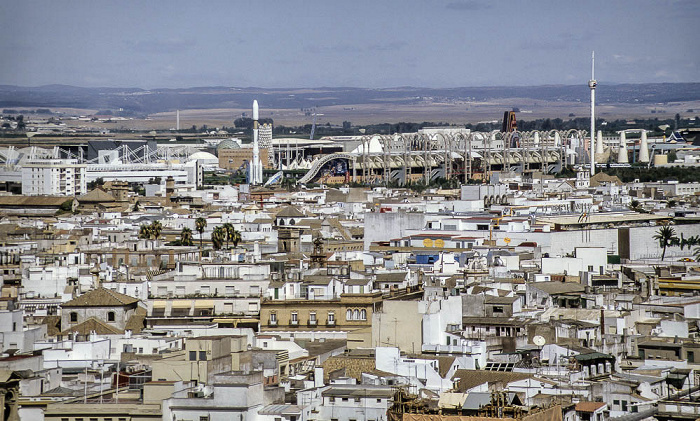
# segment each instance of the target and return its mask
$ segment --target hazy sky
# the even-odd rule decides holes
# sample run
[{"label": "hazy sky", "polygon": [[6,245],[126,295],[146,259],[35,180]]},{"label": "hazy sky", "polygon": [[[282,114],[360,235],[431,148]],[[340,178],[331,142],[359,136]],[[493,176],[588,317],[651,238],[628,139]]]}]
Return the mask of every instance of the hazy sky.
[{"label": "hazy sky", "polygon": [[700,82],[699,36],[700,0],[627,0],[623,1],[539,0],[526,1],[436,0],[365,1],[361,0],[133,1],[61,1],[1,0],[0,5],[0,84],[31,86],[56,83],[83,86],[139,87],[145,88],[211,86],[306,87],[335,86],[377,87],[412,86],[436,87],[561,84],[585,84],[590,77],[590,50],[596,50],[596,75],[599,83],[680,82]]}]

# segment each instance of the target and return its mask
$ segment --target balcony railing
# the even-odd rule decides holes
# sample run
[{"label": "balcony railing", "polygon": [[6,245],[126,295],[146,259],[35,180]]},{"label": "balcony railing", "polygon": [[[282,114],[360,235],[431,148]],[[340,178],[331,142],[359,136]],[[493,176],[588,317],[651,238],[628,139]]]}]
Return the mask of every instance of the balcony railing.
[{"label": "balcony railing", "polygon": [[317,320],[309,320],[308,322],[308,326],[317,326]]},{"label": "balcony railing", "polygon": [[297,320],[290,319],[290,323],[289,321],[290,326],[297,326],[299,325],[299,321]]},{"label": "balcony railing", "polygon": [[336,324],[336,323],[335,319],[329,319],[326,321],[326,325],[329,326],[335,326]]},{"label": "balcony railing", "polygon": [[269,320],[269,326],[277,326],[278,324],[277,320]]}]

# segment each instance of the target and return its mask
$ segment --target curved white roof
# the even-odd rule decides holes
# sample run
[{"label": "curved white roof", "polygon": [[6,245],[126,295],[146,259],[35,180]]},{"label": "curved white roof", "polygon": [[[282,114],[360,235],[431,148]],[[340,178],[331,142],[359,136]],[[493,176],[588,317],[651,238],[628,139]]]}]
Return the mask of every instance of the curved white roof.
[{"label": "curved white roof", "polygon": [[210,153],[202,151],[199,151],[189,156],[190,161],[191,160],[218,160],[218,158],[214,155]]}]

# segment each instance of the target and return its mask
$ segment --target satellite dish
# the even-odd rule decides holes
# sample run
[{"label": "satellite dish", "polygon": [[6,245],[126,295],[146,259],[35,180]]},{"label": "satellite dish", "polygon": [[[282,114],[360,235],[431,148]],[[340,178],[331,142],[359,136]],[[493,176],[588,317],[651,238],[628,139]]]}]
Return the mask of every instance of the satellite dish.
[{"label": "satellite dish", "polygon": [[546,342],[545,338],[539,335],[538,335],[533,338],[533,343],[538,346],[541,347],[545,345],[546,343]]}]

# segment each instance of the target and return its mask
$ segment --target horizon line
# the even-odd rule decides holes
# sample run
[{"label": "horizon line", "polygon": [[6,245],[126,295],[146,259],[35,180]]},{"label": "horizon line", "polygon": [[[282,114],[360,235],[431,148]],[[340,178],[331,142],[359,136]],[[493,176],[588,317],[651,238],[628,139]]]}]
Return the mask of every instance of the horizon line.
[{"label": "horizon line", "polygon": [[[298,86],[278,87],[244,86],[207,85],[175,87],[159,87],[147,88],[135,86],[86,86],[58,83],[54,83],[38,85],[18,85],[14,84],[0,83],[1,87],[8,87],[28,89],[35,89],[53,87],[63,87],[83,89],[126,89],[150,91],[163,90],[209,89],[216,88],[251,90],[292,90],[315,89],[341,89],[374,90],[411,89],[440,90],[469,89],[516,88],[561,87],[577,87],[588,88],[587,82],[579,84],[553,83],[549,84],[527,85],[486,85],[464,86],[435,87],[407,85],[380,87],[342,86]],[[695,82],[611,82],[603,83],[603,86],[607,85],[611,86],[634,85],[667,85],[700,84],[700,80]]]}]

